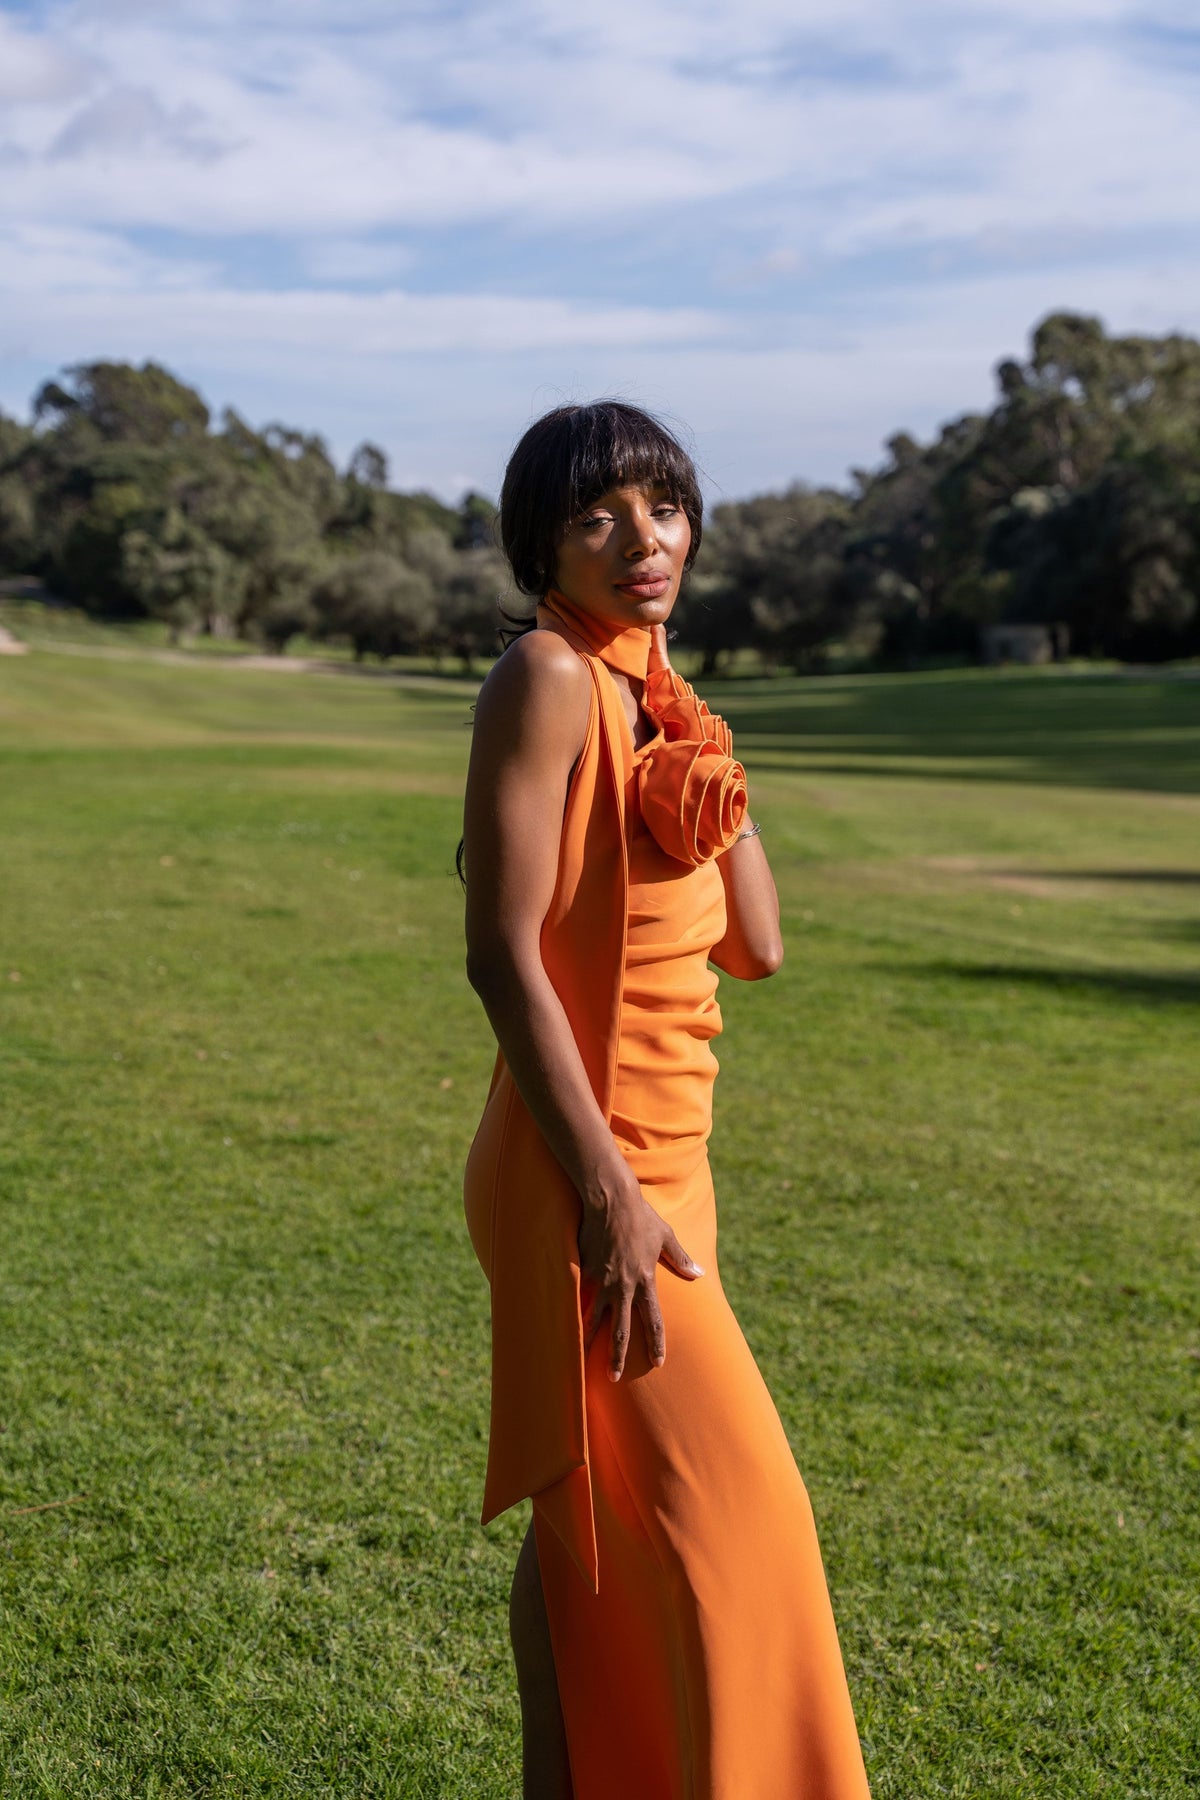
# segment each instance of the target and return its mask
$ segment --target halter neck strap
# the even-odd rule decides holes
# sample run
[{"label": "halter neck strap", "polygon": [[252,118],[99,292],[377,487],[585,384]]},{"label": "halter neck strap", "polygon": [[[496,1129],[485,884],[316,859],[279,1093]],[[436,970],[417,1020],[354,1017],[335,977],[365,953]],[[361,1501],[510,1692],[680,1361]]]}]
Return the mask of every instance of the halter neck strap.
[{"label": "halter neck strap", "polygon": [[576,606],[557,590],[551,590],[537,608],[538,627],[562,630],[580,640],[589,652],[605,663],[608,668],[640,681],[646,680],[650,650],[650,630],[643,626],[622,627],[600,619]]}]

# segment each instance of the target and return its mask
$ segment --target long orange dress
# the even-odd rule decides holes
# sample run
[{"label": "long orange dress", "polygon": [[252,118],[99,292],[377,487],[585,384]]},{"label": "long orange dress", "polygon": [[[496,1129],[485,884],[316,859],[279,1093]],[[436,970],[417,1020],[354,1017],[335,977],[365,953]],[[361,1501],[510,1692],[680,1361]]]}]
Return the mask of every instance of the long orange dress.
[{"label": "long orange dress", "polygon": [[[590,827],[604,809],[618,814],[624,882],[620,972],[609,1014],[593,1006],[604,1051],[595,1085],[617,1142],[646,1195],[707,1274],[689,1283],[660,1266],[657,1285],[666,1331],[666,1364],[653,1370],[636,1322],[622,1382],[608,1380],[605,1332],[584,1360],[579,1326],[590,1299],[573,1244],[579,1205],[528,1116],[501,1060],[468,1164],[467,1224],[493,1289],[493,1428],[485,1518],[530,1493],[576,1800],[868,1800],[868,1790],[808,1498],[780,1421],[720,1284],[708,1142],[720,1015],[708,954],[725,932],[724,886],[711,848],[733,838],[745,807],[726,733],[678,679],[647,683],[647,704],[661,705],[657,735],[636,752],[605,661],[627,655],[559,601],[538,622],[569,637],[593,671],[592,715],[565,822],[559,891],[542,940],[548,968],[570,1016],[579,987],[608,994],[602,918],[583,878],[586,866],[614,861],[612,836],[592,830],[590,859],[573,840],[581,806]],[[598,931],[592,953],[564,966],[555,927],[575,903]],[[705,733],[724,757],[699,758],[694,749]]]}]

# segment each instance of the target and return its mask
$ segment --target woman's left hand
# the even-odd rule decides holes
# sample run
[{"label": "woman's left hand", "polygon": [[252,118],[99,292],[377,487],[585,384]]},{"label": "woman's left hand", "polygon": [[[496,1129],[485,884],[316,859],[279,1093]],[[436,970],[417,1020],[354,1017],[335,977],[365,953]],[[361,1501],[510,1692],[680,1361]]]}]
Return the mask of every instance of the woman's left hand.
[{"label": "woman's left hand", "polygon": [[656,623],[650,627],[650,649],[648,663],[648,674],[669,669],[670,665],[666,627],[663,623]]}]

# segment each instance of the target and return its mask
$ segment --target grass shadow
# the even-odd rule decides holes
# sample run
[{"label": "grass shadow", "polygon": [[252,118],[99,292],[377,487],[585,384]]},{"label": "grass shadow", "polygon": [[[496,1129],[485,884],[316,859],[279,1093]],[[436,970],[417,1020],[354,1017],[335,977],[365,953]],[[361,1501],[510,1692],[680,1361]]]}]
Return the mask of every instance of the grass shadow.
[{"label": "grass shadow", "polygon": [[837,677],[818,682],[787,678],[757,690],[746,684],[734,684],[718,698],[744,752],[759,767],[796,768],[798,758],[826,773],[1011,781],[1200,794],[1200,683],[1055,672],[959,671],[951,679],[943,674],[880,678]]},{"label": "grass shadow", "polygon": [[1138,885],[1200,885],[1200,870],[1168,868],[1122,867],[1117,868],[1067,869],[1056,868],[1024,869],[1004,869],[1003,874],[1023,878],[1068,882],[1108,882]]},{"label": "grass shadow", "polygon": [[1168,1005],[1200,1003],[1200,973],[1061,967],[1013,963],[964,964],[945,960],[932,960],[919,964],[905,963],[905,970],[936,978],[950,978],[981,984],[1025,985],[1038,988]]}]

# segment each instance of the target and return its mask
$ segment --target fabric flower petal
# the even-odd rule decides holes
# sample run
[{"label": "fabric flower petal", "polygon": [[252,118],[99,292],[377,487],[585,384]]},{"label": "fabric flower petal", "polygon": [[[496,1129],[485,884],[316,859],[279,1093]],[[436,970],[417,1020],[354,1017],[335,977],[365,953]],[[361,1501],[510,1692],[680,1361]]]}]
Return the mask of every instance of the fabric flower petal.
[{"label": "fabric flower petal", "polygon": [[668,666],[649,671],[642,704],[662,727],[663,741],[652,748],[638,766],[639,795],[643,820],[663,850],[677,859],[696,866],[729,848],[742,828],[747,810],[745,769],[732,757],[732,735],[727,724]]},{"label": "fabric flower petal", "polygon": [[662,725],[668,742],[683,739],[714,743],[726,757],[732,753],[732,735],[727,724],[719,715],[713,714],[691,686],[669,668],[651,670],[646,681],[643,702],[645,707]]},{"label": "fabric flower petal", "polygon": [[748,807],[744,768],[712,742],[665,741],[650,751],[640,764],[638,773],[640,806],[644,822],[664,852],[686,863],[699,866],[730,847],[742,828]]}]

